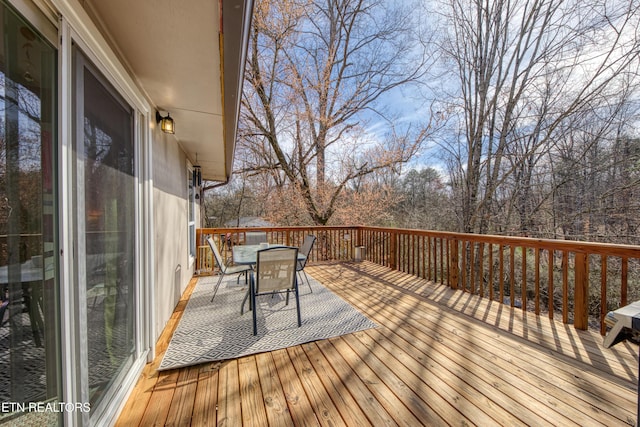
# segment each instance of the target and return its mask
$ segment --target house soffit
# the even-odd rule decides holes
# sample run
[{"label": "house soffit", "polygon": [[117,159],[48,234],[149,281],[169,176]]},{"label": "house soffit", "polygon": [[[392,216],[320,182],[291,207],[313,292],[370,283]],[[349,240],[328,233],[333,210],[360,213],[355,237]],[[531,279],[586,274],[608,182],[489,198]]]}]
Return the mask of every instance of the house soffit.
[{"label": "house soffit", "polygon": [[[85,2],[85,9],[94,19],[150,100],[162,112],[169,112],[176,124],[175,137],[193,164],[197,160],[203,171],[203,178],[218,181],[226,181],[229,176],[233,159],[247,30],[253,2],[241,0],[192,0],[188,2],[177,2],[168,0],[108,1],[90,0]],[[221,69],[221,45],[224,56],[224,70]],[[221,22],[224,29],[224,37],[220,36]]]}]

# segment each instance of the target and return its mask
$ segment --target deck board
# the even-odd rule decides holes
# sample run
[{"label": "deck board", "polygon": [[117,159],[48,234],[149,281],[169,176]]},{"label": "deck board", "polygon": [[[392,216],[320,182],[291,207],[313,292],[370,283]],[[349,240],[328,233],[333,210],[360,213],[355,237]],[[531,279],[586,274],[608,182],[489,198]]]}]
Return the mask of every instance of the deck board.
[{"label": "deck board", "polygon": [[229,426],[242,425],[242,413],[240,395],[240,390],[238,370],[238,360],[230,360],[220,366],[218,386],[218,401],[210,404],[216,404],[217,414],[217,425],[224,426]]},{"label": "deck board", "polygon": [[194,285],[190,284],[158,343],[156,360],[148,365],[120,416],[117,425],[273,425],[454,425],[632,425],[636,422],[638,361],[637,346],[624,342],[611,349],[602,348],[602,338],[597,331],[578,331],[570,325],[467,293],[367,262],[308,265],[306,271],[381,326],[352,334],[243,358],[158,373],[157,367]]},{"label": "deck board", "polygon": [[317,372],[310,363],[309,360],[301,346],[295,346],[287,349],[297,375],[313,408],[319,423],[324,426],[337,426],[346,425],[336,407],[331,399],[329,394],[324,392],[324,387],[321,383],[320,376],[323,372]]},{"label": "deck board", "polygon": [[[399,425],[419,425],[420,421],[405,405],[392,388],[389,387],[389,382],[393,380],[392,373],[385,369],[374,370],[370,365],[371,361],[376,359],[372,353],[368,353],[364,359],[357,353],[351,349],[342,337],[330,340],[337,352],[342,355],[347,363],[364,383],[374,396],[382,405],[392,418],[395,423]],[[434,420],[435,416],[430,416],[428,421]]]},{"label": "deck board", "polygon": [[260,384],[260,379],[256,362],[255,357],[251,356],[240,359],[238,364],[240,385],[240,393],[243,425],[254,425],[258,421],[266,419],[266,412],[264,400],[262,396],[262,390]]},{"label": "deck board", "polygon": [[296,373],[286,348],[272,352],[275,363],[283,388],[284,393],[288,407],[291,413],[294,424],[298,426],[319,426],[320,424],[312,406],[304,391],[302,384]]},{"label": "deck board", "polygon": [[218,370],[209,368],[211,364],[206,364],[206,368],[200,370],[199,374],[195,400],[193,410],[192,424],[203,427],[214,426],[216,423],[216,413],[215,406],[210,404],[210,402],[217,402],[217,396]]},{"label": "deck board", "polygon": [[[333,400],[336,407],[340,412],[342,418],[345,424],[349,426],[357,425],[364,426],[367,416],[356,400],[352,396],[346,384],[342,382],[341,378],[334,370],[332,365],[324,356],[315,343],[308,343],[300,346],[305,352],[309,361],[312,365],[312,368],[318,373],[318,377],[322,383],[322,387],[327,391],[328,396]],[[384,425],[383,420],[379,423],[373,425]]]},{"label": "deck board", "polygon": [[287,404],[283,389],[275,367],[275,363],[270,353],[264,353],[256,355],[256,359],[262,387],[263,399],[265,403],[267,420],[270,426],[283,427],[292,425],[293,421],[289,410]]},{"label": "deck board", "polygon": [[[172,372],[164,372],[159,375],[156,383],[152,390],[151,395],[141,420],[140,425],[149,426],[156,426],[165,425],[169,410],[175,391],[179,375],[178,371]],[[134,408],[137,403],[133,403]]]},{"label": "deck board", "polygon": [[470,420],[466,418],[445,398],[441,396],[437,390],[429,386],[430,381],[424,382],[411,371],[408,367],[401,363],[391,354],[386,352],[374,342],[363,339],[363,333],[349,335],[342,339],[357,353],[360,358],[364,358],[369,367],[379,373],[384,373],[381,378],[413,415],[426,424],[435,425],[443,424],[445,420],[451,424],[460,425],[468,425]]},{"label": "deck board", "polygon": [[195,394],[197,389],[198,379],[198,367],[191,368],[180,371],[174,394],[170,404],[169,411],[167,418],[166,425],[179,426],[190,426],[193,412],[193,406],[195,402]]},{"label": "deck board", "polygon": [[[393,426],[395,424],[391,416],[386,410],[382,404],[374,395],[366,385],[363,378],[359,377],[346,361],[343,356],[336,352],[333,345],[327,340],[315,343],[331,365],[334,371],[343,382],[345,392],[351,394],[353,399],[366,415],[370,423],[375,426]],[[364,426],[364,418],[362,421]]]}]

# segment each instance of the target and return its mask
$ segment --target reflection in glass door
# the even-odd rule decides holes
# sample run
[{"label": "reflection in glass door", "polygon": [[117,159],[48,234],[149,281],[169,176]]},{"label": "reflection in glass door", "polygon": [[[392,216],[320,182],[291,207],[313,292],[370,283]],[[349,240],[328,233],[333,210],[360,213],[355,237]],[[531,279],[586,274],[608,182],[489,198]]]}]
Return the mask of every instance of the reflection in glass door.
[{"label": "reflection in glass door", "polygon": [[60,397],[59,322],[59,303],[56,267],[56,208],[55,161],[56,50],[36,30],[9,7],[0,2],[0,354],[0,402],[10,405],[11,411],[0,411],[0,424],[9,419],[16,425],[32,425],[54,424],[59,421],[57,414],[36,414],[20,410],[18,406],[33,402],[56,402]]},{"label": "reflection in glass door", "polygon": [[77,295],[84,296],[86,305],[80,310],[86,317],[86,322],[81,321],[80,335],[86,340],[86,348],[81,350],[87,359],[88,375],[85,379],[92,410],[107,401],[111,386],[132,366],[135,350],[134,323],[135,267],[136,263],[135,244],[135,207],[134,112],[116,93],[77,48],[74,53],[76,113],[75,118],[77,163],[76,170],[78,242],[79,271],[78,284],[84,287]]}]

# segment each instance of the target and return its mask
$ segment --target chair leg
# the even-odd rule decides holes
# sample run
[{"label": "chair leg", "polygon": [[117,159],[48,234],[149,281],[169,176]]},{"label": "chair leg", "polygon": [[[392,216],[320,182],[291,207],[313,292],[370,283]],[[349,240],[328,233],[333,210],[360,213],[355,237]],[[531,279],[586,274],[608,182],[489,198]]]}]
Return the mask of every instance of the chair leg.
[{"label": "chair leg", "polygon": [[305,279],[309,287],[311,294],[313,291],[313,290],[311,286],[310,282],[307,275],[306,274],[306,273],[303,268],[303,270],[301,270],[302,273],[305,277]]},{"label": "chair leg", "polygon": [[[244,307],[246,302],[249,298],[250,291],[249,288],[245,294],[244,298],[242,302],[241,309],[241,315],[245,314],[244,313]],[[251,307],[250,308],[251,310]]]},{"label": "chair leg", "polygon": [[214,299],[217,293],[219,287],[221,283],[223,276],[224,278],[224,273],[221,272],[217,283],[214,289],[214,293],[212,297],[210,302],[212,302]]},{"label": "chair leg", "polygon": [[255,288],[255,284],[253,280],[251,280],[250,288],[251,298],[251,303],[253,315],[253,336],[257,335],[257,312],[256,301]]},{"label": "chair leg", "polygon": [[296,300],[297,316],[298,327],[302,326],[301,325],[301,315],[299,298],[299,294],[298,289],[299,291],[297,279],[296,277],[296,281],[294,291]]},{"label": "chair leg", "polygon": [[249,281],[250,285],[246,293],[242,302],[241,309],[241,315],[245,314],[244,313],[244,306],[247,300],[249,300],[249,305],[250,305],[249,309],[252,310],[253,306],[252,305],[252,300],[250,299],[251,289],[252,289],[253,277],[251,276]]}]

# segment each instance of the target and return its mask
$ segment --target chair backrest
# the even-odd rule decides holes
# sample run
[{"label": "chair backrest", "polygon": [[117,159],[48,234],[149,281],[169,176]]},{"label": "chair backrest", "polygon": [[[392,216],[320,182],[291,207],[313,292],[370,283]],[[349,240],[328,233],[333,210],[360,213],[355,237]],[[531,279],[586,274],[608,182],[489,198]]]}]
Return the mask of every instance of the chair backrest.
[{"label": "chair backrest", "polygon": [[255,231],[253,232],[246,232],[245,237],[245,244],[250,245],[255,245],[268,242],[267,237],[267,233],[265,232],[261,232]]},{"label": "chair backrest", "polygon": [[256,281],[256,294],[278,291],[290,290],[294,287],[296,280],[296,265],[298,252],[298,248],[286,247],[278,247],[261,250],[257,252]]},{"label": "chair backrest", "polygon": [[214,255],[215,260],[219,267],[223,272],[226,268],[226,266],[223,261],[222,257],[218,248],[217,245],[213,239],[213,237],[209,237],[208,236],[207,241]]},{"label": "chair backrest", "polygon": [[312,248],[316,240],[316,236],[312,235],[307,235],[304,240],[302,245],[300,248],[299,252],[305,256],[305,261],[298,261],[298,270],[304,268],[308,259]]}]

